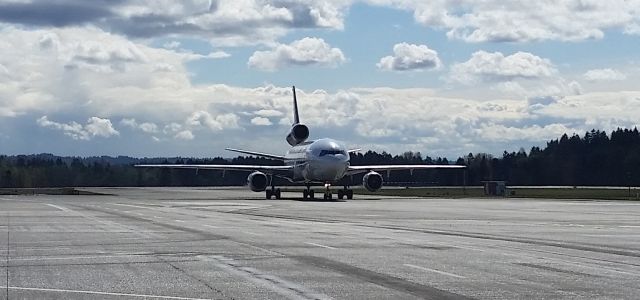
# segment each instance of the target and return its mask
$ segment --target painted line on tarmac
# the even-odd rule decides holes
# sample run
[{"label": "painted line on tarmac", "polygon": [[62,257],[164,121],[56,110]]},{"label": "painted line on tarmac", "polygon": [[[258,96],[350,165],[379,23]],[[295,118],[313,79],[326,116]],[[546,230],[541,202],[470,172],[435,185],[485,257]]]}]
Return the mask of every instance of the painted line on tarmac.
[{"label": "painted line on tarmac", "polygon": [[320,244],[309,242],[305,242],[305,244],[311,245],[324,248],[328,249],[332,249],[334,250],[338,248],[333,247]]},{"label": "painted line on tarmac", "polygon": [[[13,290],[36,291],[48,292],[65,293],[88,294],[96,295],[119,296],[123,296],[143,298],[169,299],[182,300],[209,300],[205,298],[193,298],[187,297],[167,296],[158,295],[140,294],[122,293],[114,292],[103,292],[97,291],[77,290],[46,288],[22,287],[13,286],[9,286],[8,289]],[[0,288],[4,289],[8,287],[2,285]]]},{"label": "painted line on tarmac", "polygon": [[405,264],[403,265],[412,268],[421,270],[426,271],[437,273],[443,275],[449,276],[462,279],[465,279],[466,277],[459,275],[451,273],[433,269],[428,268],[410,264]]},{"label": "painted line on tarmac", "polygon": [[279,277],[254,268],[241,265],[240,263],[230,258],[222,256],[215,255],[213,256],[201,256],[202,259],[213,264],[217,267],[227,272],[264,287],[280,295],[284,298],[291,299],[312,299],[317,300],[332,299],[326,295],[311,290],[297,283],[286,280]]},{"label": "painted line on tarmac", "polygon": [[67,212],[71,211],[70,209],[56,205],[52,204],[45,204],[48,206],[58,209],[62,211]]}]

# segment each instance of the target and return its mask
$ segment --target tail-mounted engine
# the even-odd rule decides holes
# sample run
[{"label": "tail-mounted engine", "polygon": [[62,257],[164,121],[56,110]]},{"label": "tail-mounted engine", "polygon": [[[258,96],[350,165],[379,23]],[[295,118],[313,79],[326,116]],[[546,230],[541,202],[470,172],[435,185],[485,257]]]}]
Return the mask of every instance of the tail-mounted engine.
[{"label": "tail-mounted engine", "polygon": [[291,146],[294,146],[299,144],[305,141],[309,136],[309,129],[306,125],[297,123],[293,125],[289,134],[287,135],[286,140]]},{"label": "tail-mounted engine", "polygon": [[248,185],[252,191],[257,192],[265,191],[268,184],[268,180],[267,175],[261,172],[256,171],[252,173],[248,176],[247,181]]},{"label": "tail-mounted engine", "polygon": [[363,185],[368,191],[373,192],[380,190],[383,184],[383,179],[382,175],[376,172],[372,171],[363,176]]}]

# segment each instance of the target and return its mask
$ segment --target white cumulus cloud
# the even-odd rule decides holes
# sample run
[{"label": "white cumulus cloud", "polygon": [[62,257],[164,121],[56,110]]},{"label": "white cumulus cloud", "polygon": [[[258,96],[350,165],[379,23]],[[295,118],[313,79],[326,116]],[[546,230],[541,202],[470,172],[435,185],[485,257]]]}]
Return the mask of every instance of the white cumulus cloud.
[{"label": "white cumulus cloud", "polygon": [[627,78],[625,74],[617,70],[609,68],[603,69],[593,69],[588,71],[584,74],[584,78],[589,81],[619,81],[624,80]]},{"label": "white cumulus cloud", "polygon": [[218,131],[229,128],[238,128],[238,118],[235,114],[231,113],[224,114],[218,115],[214,117],[209,112],[205,111],[198,111],[191,114],[186,120],[185,124],[191,127],[205,126],[213,131]]},{"label": "white cumulus cloud", "polygon": [[110,138],[108,137],[119,135],[118,131],[114,129],[110,120],[97,117],[92,117],[87,120],[87,124],[84,126],[74,121],[67,123],[61,123],[49,120],[47,116],[43,116],[37,119],[37,124],[42,127],[51,128],[63,131],[64,134],[76,140],[89,140],[94,137],[99,137]]},{"label": "white cumulus cloud", "polygon": [[190,130],[183,130],[174,135],[175,140],[176,139],[185,140],[193,140],[195,136],[194,135]]},{"label": "white cumulus cloud", "polygon": [[133,129],[138,129],[146,133],[154,133],[158,132],[158,127],[155,123],[149,122],[138,123],[135,118],[125,118],[120,121],[121,125],[127,126]]},{"label": "white cumulus cloud", "polygon": [[377,67],[384,70],[404,71],[411,70],[420,70],[439,69],[442,65],[437,52],[434,50],[430,49],[425,45],[419,45],[404,43],[400,43],[393,46],[393,56],[385,56],[377,63]]},{"label": "white cumulus cloud", "polygon": [[272,123],[268,118],[262,117],[255,117],[251,119],[251,124],[253,124],[259,126],[267,126],[272,125]]},{"label": "white cumulus cloud", "polygon": [[629,34],[633,34],[640,18],[639,5],[637,1],[616,0],[608,1],[589,0],[579,1],[570,0],[550,1],[505,1],[497,0],[475,1],[443,0],[424,1],[416,0],[399,1],[373,0],[391,6],[400,7],[412,11],[417,22],[427,26],[446,30],[449,38],[462,40],[468,42],[525,42],[551,40],[574,41],[603,38],[606,30],[616,30]]},{"label": "white cumulus cloud", "polygon": [[269,71],[274,71],[284,67],[295,66],[304,66],[311,65],[331,67],[344,63],[346,59],[342,51],[338,48],[333,48],[322,39],[318,38],[307,37],[295,41],[290,44],[280,44],[267,51],[255,51],[248,61],[248,66],[254,68]]},{"label": "white cumulus cloud", "polygon": [[519,52],[506,56],[499,52],[495,52],[491,53],[483,51],[476,51],[468,61],[462,63],[454,64],[451,68],[450,78],[455,81],[468,84],[477,82],[488,81],[507,81],[517,79],[534,79],[553,76],[557,70],[550,60],[535,55],[527,52]]}]

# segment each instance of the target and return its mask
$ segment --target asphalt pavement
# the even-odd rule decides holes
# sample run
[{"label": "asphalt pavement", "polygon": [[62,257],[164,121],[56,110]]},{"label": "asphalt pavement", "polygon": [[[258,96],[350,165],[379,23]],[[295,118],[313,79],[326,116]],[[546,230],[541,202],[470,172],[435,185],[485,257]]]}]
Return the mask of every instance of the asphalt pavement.
[{"label": "asphalt pavement", "polygon": [[435,299],[639,299],[640,292],[640,203],[629,201],[552,200],[530,199],[428,199],[356,195],[354,200],[330,202],[320,201],[303,201],[298,193],[283,193],[283,200],[262,200],[264,195],[239,188],[106,188],[89,190],[110,195],[90,196],[0,196],[0,299]]}]

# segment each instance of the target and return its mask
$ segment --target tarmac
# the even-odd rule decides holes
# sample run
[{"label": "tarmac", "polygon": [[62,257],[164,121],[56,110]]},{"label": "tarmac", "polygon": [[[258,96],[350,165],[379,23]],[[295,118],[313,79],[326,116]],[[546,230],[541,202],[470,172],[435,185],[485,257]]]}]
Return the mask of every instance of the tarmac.
[{"label": "tarmac", "polygon": [[640,202],[616,201],[513,199],[429,199],[355,195],[355,200],[329,202],[321,201],[302,201],[299,193],[283,193],[283,200],[263,200],[263,194],[236,188],[105,188],[90,191],[111,194],[99,196],[0,196],[0,299],[450,299],[638,299],[640,295]]}]

